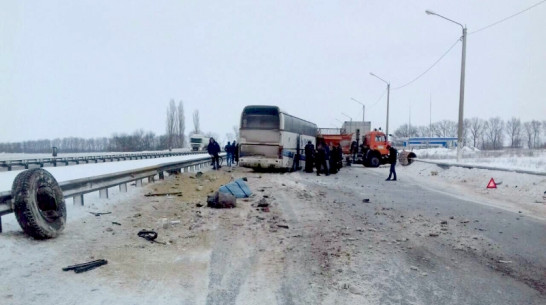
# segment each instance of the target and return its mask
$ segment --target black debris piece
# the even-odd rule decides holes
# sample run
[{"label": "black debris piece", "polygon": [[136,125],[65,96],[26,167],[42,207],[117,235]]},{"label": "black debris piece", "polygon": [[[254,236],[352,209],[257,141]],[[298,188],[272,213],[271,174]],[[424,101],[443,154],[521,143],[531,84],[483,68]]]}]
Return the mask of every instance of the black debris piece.
[{"label": "black debris piece", "polygon": [[99,216],[107,214],[111,214],[111,212],[88,212],[91,214],[98,217]]},{"label": "black debris piece", "polygon": [[80,273],[88,271],[107,264],[107,260],[102,259],[98,259],[100,260],[97,260],[85,263],[69,266],[62,269],[64,271],[68,271],[72,270],[76,273]]}]

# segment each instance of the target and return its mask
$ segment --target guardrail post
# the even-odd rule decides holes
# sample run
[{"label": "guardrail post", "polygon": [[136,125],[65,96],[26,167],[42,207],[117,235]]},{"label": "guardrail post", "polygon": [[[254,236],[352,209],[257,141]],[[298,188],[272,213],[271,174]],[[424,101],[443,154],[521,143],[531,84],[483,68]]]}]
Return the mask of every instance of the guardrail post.
[{"label": "guardrail post", "polygon": [[99,192],[99,198],[106,198],[107,200],[108,196],[108,189],[106,188],[102,189],[100,189]]},{"label": "guardrail post", "polygon": [[0,215],[0,233],[2,233],[2,218]]},{"label": "guardrail post", "polygon": [[142,179],[138,179],[137,181],[136,179],[136,186],[138,187],[142,187]]},{"label": "guardrail post", "polygon": [[159,177],[159,180],[164,180],[164,172],[163,171],[159,171],[158,173]]},{"label": "guardrail post", "polygon": [[148,183],[152,183],[155,182],[154,176],[150,176],[149,178],[148,176]]},{"label": "guardrail post", "polygon": [[125,183],[121,184],[120,183],[119,188],[120,192],[126,193],[127,191],[127,184]]},{"label": "guardrail post", "polygon": [[75,205],[79,205],[83,206],[84,204],[84,195],[82,194],[83,195],[79,195],[73,196],[73,204]]},{"label": "guardrail post", "polygon": [[190,172],[189,171],[189,167],[184,167],[184,173]]}]

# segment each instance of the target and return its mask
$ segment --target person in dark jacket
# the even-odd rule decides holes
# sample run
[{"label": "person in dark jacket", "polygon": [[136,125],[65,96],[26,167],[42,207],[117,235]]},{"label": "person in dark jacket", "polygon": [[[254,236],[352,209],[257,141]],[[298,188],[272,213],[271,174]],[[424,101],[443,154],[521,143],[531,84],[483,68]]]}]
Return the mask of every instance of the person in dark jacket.
[{"label": "person in dark jacket", "polygon": [[219,164],[219,157],[220,147],[218,143],[212,137],[209,139],[209,143],[207,149],[208,152],[212,157],[213,170],[217,170],[221,167]]},{"label": "person in dark jacket", "polygon": [[329,167],[329,172],[332,174],[336,174],[338,170],[337,169],[337,158],[338,154],[337,151],[337,147],[332,145],[332,143],[330,143],[329,150],[330,150]]},{"label": "person in dark jacket", "polygon": [[389,150],[389,155],[388,160],[391,165],[390,166],[390,170],[388,178],[387,177],[386,181],[391,181],[391,175],[393,175],[393,177],[392,181],[396,181],[397,179],[396,174],[395,167],[397,160],[397,150],[393,147],[389,145],[387,145],[387,147]]},{"label": "person in dark jacket", "polygon": [[342,168],[343,160],[343,150],[340,143],[339,145],[338,143],[337,148],[337,163],[338,171]]},{"label": "person in dark jacket", "polygon": [[352,162],[354,163],[359,149],[356,141],[354,141],[351,143],[350,152],[352,155]]},{"label": "person in dark jacket", "polygon": [[226,157],[227,166],[231,168],[233,156],[233,147],[229,141],[228,141],[227,145],[224,148],[225,151],[227,156]]},{"label": "person in dark jacket", "polygon": [[329,175],[329,171],[327,166],[326,155],[326,145],[324,141],[320,141],[317,145],[317,149],[315,157],[316,168],[317,172],[317,176],[320,176],[321,168],[325,169],[324,170],[324,172],[327,176]]},{"label": "person in dark jacket", "polygon": [[309,173],[313,173],[313,168],[315,156],[315,148],[311,141],[308,141],[307,145],[305,147],[305,172]]},{"label": "person in dark jacket", "polygon": [[232,146],[232,165],[234,165],[237,160],[238,163],[238,143],[235,141],[233,141]]}]

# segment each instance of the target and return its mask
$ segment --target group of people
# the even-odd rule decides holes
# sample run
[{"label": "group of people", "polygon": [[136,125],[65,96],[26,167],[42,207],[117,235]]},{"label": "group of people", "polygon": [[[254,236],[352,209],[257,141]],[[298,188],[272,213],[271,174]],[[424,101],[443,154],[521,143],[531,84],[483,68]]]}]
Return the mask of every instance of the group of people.
[{"label": "group of people", "polygon": [[[340,143],[336,147],[331,143],[327,146],[323,139],[319,139],[317,143],[317,148],[315,148],[310,140],[305,147],[305,159],[306,157],[305,170],[308,173],[312,173],[315,165],[317,176],[319,176],[321,172],[328,176],[330,173],[335,174],[341,169],[343,160],[343,153]],[[389,144],[387,147],[389,151],[388,163],[390,163],[390,168],[389,175],[386,181],[396,181],[397,179],[395,168],[397,161],[397,150]],[[353,156],[353,161],[358,151],[358,147],[355,140],[351,146],[351,153]]]},{"label": "group of people", "polygon": [[[217,170],[221,168],[219,161],[219,154],[221,149],[218,143],[215,139],[211,137],[208,144],[207,149],[208,154],[211,155],[212,161],[213,170]],[[238,164],[238,143],[234,140],[233,143],[228,142],[224,149],[227,154],[226,158],[227,166],[231,167],[236,161]]]},{"label": "group of people", "polygon": [[229,140],[227,144],[224,148],[224,149],[227,154],[227,166],[231,166],[237,162],[238,164],[238,143],[235,141],[232,142],[234,143],[230,143]]},{"label": "group of people", "polygon": [[335,174],[341,169],[343,160],[342,154],[343,154],[340,143],[336,146],[331,143],[328,146],[323,139],[319,139],[317,145],[316,149],[310,140],[305,147],[305,156],[306,160],[305,165],[305,170],[308,174],[313,172],[313,166],[315,166],[317,175],[318,177],[322,173],[328,176],[330,174]]}]

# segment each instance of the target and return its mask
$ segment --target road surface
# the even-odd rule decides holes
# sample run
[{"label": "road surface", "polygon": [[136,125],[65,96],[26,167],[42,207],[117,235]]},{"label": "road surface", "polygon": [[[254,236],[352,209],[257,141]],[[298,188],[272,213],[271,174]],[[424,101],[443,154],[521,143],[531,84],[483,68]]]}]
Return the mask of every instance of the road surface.
[{"label": "road surface", "polygon": [[[0,260],[0,299],[2,304],[316,304],[544,304],[546,300],[546,223],[529,215],[498,209],[443,192],[419,186],[402,173],[397,182],[384,181],[389,168],[372,169],[355,166],[344,169],[337,175],[321,176],[299,172],[288,174],[250,172],[243,169],[210,171],[198,178],[188,174],[169,177],[163,182],[148,185],[126,197],[95,202],[85,207],[71,207],[78,216],[69,220],[66,231],[58,238],[44,242],[30,240],[12,225],[0,238],[0,252],[6,254]],[[236,209],[217,210],[204,207],[206,194],[233,178],[246,177],[254,195],[247,199],[239,199]],[[109,260],[107,265],[83,274],[61,272],[61,267],[100,258]],[[158,240],[167,244],[150,243],[135,234],[141,229],[155,229],[159,235]],[[144,197],[145,193],[160,193],[168,191],[182,191],[182,197]],[[88,210],[113,212],[97,217],[84,212]]]}]

